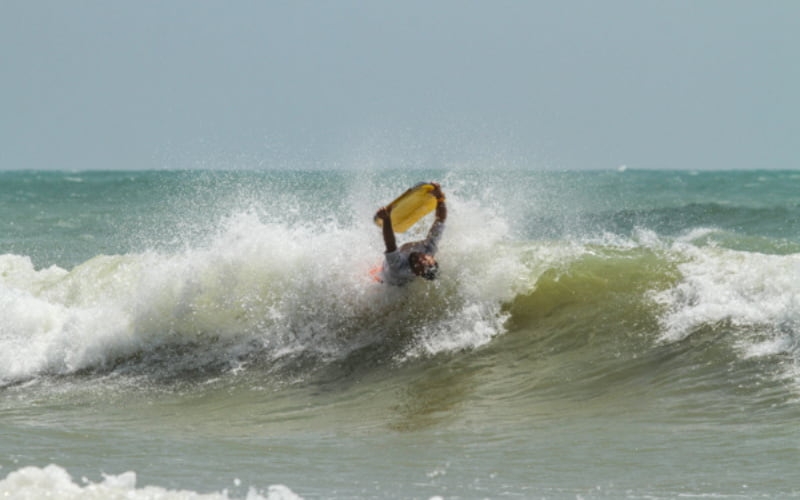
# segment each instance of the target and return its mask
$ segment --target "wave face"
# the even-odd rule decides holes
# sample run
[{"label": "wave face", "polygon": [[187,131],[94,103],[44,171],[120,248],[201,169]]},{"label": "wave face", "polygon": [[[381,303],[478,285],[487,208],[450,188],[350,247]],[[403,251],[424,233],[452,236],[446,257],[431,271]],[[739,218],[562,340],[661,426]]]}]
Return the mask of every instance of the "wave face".
[{"label": "wave face", "polygon": [[[784,353],[795,359],[798,324],[798,207],[766,188],[762,197],[745,195],[760,184],[775,185],[798,177],[785,174],[728,174],[726,188],[705,196],[717,182],[712,174],[639,173],[551,175],[515,174],[520,177],[419,172],[418,177],[443,177],[451,203],[451,215],[440,255],[444,272],[441,280],[398,289],[370,282],[367,271],[381,260],[381,238],[368,219],[372,209],[391,196],[393,186],[342,174],[314,173],[256,174],[11,174],[3,203],[17,226],[31,208],[7,194],[34,200],[66,193],[48,203],[60,209],[15,229],[18,235],[37,233],[35,255],[0,254],[1,333],[0,380],[4,385],[40,376],[130,370],[162,376],[203,371],[297,369],[297,362],[310,369],[359,355],[397,361],[478,348],[511,331],[536,333],[555,316],[562,318],[556,336],[565,339],[597,327],[597,318],[614,317],[601,325],[619,336],[619,325],[641,325],[652,346],[680,342],[701,330],[723,328],[734,330],[735,344],[745,357]],[[69,254],[62,265],[42,260],[62,248],[71,229],[87,247]],[[126,244],[134,248],[113,255],[97,251]],[[559,199],[555,184],[569,186],[566,199]],[[97,254],[70,266],[79,253]],[[691,201],[695,197],[711,198],[712,203]],[[53,223],[64,231],[43,229]]]},{"label": "wave face", "polygon": [[[390,492],[398,480],[414,497],[445,493],[470,497],[530,492],[524,482],[485,469],[507,455],[531,464],[530,449],[571,450],[536,465],[542,472],[541,496],[580,496],[582,476],[566,477],[563,464],[600,462],[586,444],[603,438],[646,452],[630,455],[618,444],[610,450],[621,463],[643,460],[655,467],[665,460],[681,471],[660,490],[642,482],[621,480],[609,495],[635,491],[642,496],[667,497],[698,493],[725,497],[743,493],[696,475],[690,488],[681,457],[668,451],[679,434],[676,450],[701,454],[718,446],[781,452],[800,394],[800,204],[800,175],[789,172],[614,172],[568,173],[423,171],[415,172],[286,172],[0,173],[0,206],[3,210],[0,261],[0,392],[11,441],[29,420],[45,428],[61,428],[64,419],[79,427],[99,413],[123,424],[113,432],[157,437],[174,432],[175,456],[205,452],[187,448],[184,424],[208,439],[248,440],[256,436],[307,436],[375,432],[401,449],[410,435],[420,436],[419,449],[438,432],[450,433],[433,450],[477,432],[487,440],[472,453],[489,489],[480,489],[441,461],[426,471],[427,482],[370,469],[374,481]],[[439,255],[441,279],[394,289],[372,281],[368,272],[382,261],[382,237],[371,221],[374,210],[416,181],[438,179],[447,193],[450,213]],[[79,491],[113,487],[141,493],[127,474],[76,486],[64,468],[72,464],[70,457],[51,467],[19,468],[14,461],[2,486],[33,477]],[[286,491],[325,496],[332,492],[297,469],[284,469],[271,483],[290,484]],[[143,462],[120,466],[146,477],[172,478]],[[747,431],[749,438],[723,442],[719,426]],[[325,456],[325,447],[311,441],[298,459]],[[189,490],[224,491],[225,484],[188,482]],[[341,485],[359,482],[356,469],[339,486],[351,496],[366,496]],[[621,471],[597,469],[596,486]],[[429,219],[400,241],[424,236]],[[259,475],[241,460],[239,476]],[[179,420],[170,419],[171,404],[183,408]],[[766,482],[749,492],[776,493]],[[148,455],[129,440],[131,454]],[[773,474],[759,468],[750,481]]]}]

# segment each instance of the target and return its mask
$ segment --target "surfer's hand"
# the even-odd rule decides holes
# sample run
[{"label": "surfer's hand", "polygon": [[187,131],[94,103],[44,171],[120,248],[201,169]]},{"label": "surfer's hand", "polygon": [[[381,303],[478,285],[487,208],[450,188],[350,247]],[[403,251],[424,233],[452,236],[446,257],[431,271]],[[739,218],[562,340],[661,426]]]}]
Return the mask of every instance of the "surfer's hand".
[{"label": "surfer's hand", "polygon": [[375,217],[380,219],[382,220],[386,220],[390,218],[390,215],[391,209],[386,207],[381,207],[377,212]]}]

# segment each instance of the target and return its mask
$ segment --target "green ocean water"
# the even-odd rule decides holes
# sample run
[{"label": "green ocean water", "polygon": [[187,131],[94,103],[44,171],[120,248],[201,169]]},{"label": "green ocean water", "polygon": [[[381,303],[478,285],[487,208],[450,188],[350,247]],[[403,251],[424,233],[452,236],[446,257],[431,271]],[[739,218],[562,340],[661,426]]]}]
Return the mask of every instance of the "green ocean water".
[{"label": "green ocean water", "polygon": [[[0,182],[0,493],[19,498],[356,498],[750,498],[799,496],[800,417],[800,173],[792,171],[704,172],[674,171],[565,172],[428,170],[424,171],[327,171],[1,172]],[[396,289],[372,282],[367,271],[382,260],[382,239],[371,217],[376,209],[419,180],[438,180],[449,198],[449,216],[439,255],[441,279]],[[425,234],[429,218],[400,242]]]}]

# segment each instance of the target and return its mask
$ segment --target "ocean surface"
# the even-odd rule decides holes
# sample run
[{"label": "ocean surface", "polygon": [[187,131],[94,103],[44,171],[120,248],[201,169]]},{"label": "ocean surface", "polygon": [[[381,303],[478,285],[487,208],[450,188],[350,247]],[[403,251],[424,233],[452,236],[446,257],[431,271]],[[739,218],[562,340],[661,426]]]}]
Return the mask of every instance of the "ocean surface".
[{"label": "ocean surface", "polygon": [[[0,172],[0,497],[129,499],[506,498],[800,498],[800,171],[598,171],[594,172],[454,171],[304,171]],[[417,181],[439,180],[448,198],[449,217],[439,253],[440,279],[395,289],[370,280],[369,269],[382,262],[382,235],[372,221],[374,211]],[[431,218],[399,237],[400,243],[424,235]]]}]

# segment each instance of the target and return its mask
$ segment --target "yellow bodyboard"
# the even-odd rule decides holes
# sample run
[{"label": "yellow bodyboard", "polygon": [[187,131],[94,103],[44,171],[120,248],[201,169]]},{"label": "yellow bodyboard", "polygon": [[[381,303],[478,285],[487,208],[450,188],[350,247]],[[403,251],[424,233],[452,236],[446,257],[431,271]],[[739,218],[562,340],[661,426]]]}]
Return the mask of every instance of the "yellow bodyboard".
[{"label": "yellow bodyboard", "polygon": [[[429,183],[421,182],[412,187],[386,206],[391,209],[391,215],[392,227],[395,232],[400,233],[404,232],[414,225],[420,219],[435,209],[437,205],[437,199],[430,193],[435,189],[433,185]],[[374,220],[377,225],[382,227],[383,221],[376,216]]]}]

